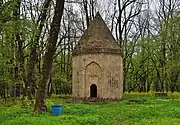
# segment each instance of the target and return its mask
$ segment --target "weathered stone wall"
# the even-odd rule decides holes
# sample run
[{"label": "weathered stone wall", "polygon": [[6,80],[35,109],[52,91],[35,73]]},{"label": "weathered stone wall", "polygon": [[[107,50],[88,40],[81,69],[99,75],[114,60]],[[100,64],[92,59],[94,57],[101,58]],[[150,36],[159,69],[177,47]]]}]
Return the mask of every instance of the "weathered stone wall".
[{"label": "weathered stone wall", "polygon": [[101,54],[87,54],[76,56],[74,56],[72,61],[73,61],[72,65],[73,71],[73,81],[72,88],[73,96],[76,97],[84,98],[86,97],[90,97],[90,87],[92,84],[96,84],[97,88],[97,97],[100,98],[116,99],[120,99],[122,98],[123,90],[123,68],[122,57],[119,55],[112,55],[103,53]]}]

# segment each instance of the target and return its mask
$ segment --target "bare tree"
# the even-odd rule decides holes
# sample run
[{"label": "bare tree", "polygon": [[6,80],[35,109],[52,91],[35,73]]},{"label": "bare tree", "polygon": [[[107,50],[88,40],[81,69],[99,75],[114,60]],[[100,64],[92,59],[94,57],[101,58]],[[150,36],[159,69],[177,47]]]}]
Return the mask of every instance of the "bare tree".
[{"label": "bare tree", "polygon": [[32,39],[34,40],[31,44],[30,56],[28,66],[27,80],[26,85],[25,91],[28,92],[27,94],[30,100],[31,99],[32,99],[31,95],[32,91],[31,90],[33,86],[37,88],[34,82],[33,81],[33,74],[35,66],[36,63],[38,58],[37,51],[37,50],[39,43],[40,36],[42,35],[42,31],[45,24],[45,21],[47,17],[47,13],[49,5],[51,1],[52,0],[45,0],[44,5],[43,3],[43,8],[40,14],[36,23],[37,23],[38,27],[38,34],[35,35],[35,38]]},{"label": "bare tree", "polygon": [[42,78],[39,83],[38,86],[38,92],[37,92],[35,108],[34,110],[38,112],[46,111],[47,109],[46,105],[45,104],[46,89],[46,85],[48,82],[49,76],[51,72],[52,69],[53,57],[56,51],[56,46],[59,32],[60,28],[61,19],[63,14],[64,6],[64,4],[65,0],[56,0],[56,3],[54,15],[51,25],[50,34],[48,40],[47,48],[44,56],[43,59],[44,63],[43,61],[42,76]]},{"label": "bare tree", "polygon": [[126,64],[126,60],[128,56],[132,56],[132,55],[134,52],[134,48],[135,44],[139,36],[137,31],[135,34],[132,35],[135,37],[130,37],[134,39],[130,41],[134,41],[134,44],[131,45],[132,51],[129,52],[128,43],[128,37],[130,33],[130,31],[134,28],[136,24],[134,23],[136,18],[143,10],[143,5],[146,3],[142,1],[144,0],[118,0],[118,14],[116,28],[116,37],[119,43],[121,49],[124,54],[124,83],[123,87],[125,92],[126,75],[126,67],[127,69],[129,64]]}]

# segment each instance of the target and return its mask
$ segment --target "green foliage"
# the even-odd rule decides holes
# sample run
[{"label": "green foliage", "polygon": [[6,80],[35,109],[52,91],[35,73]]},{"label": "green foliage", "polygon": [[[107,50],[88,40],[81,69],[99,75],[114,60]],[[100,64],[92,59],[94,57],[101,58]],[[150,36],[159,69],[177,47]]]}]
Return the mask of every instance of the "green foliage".
[{"label": "green foliage", "polygon": [[180,28],[179,17],[174,17],[167,20],[162,21],[159,34],[153,36],[149,35],[147,36],[141,37],[135,46],[135,50],[136,50],[133,56],[131,58],[131,56],[126,59],[126,87],[128,91],[133,91],[131,90],[140,91],[147,91],[151,90],[160,91],[180,91],[180,60],[179,56],[180,52]]},{"label": "green foliage", "polygon": [[180,97],[180,93],[179,92],[175,92],[173,93],[169,93],[168,96],[172,99],[179,99]]},{"label": "green foliage", "polygon": [[10,66],[12,65],[8,64],[8,59],[0,55],[0,84],[3,84],[12,83],[12,82],[9,78],[8,68],[12,67]]},{"label": "green foliage", "polygon": [[71,85],[72,87],[71,82],[72,81],[69,81],[65,78],[63,78],[59,76],[59,78],[57,77],[58,78],[53,78],[52,82],[54,85],[56,95],[57,94],[70,94],[71,92],[71,88],[72,90]]},{"label": "green foliage", "polygon": [[[59,94],[70,94],[72,89],[72,79],[71,81],[72,68],[70,64],[68,63],[71,63],[70,59],[72,58],[67,56],[71,56],[67,54],[63,55],[63,53],[59,53],[61,54],[57,56],[54,62],[53,70],[52,75],[53,73],[52,77],[53,89],[54,87],[55,91],[54,93]],[[69,57],[69,62],[68,60]]]},{"label": "green foliage", "polygon": [[[1,105],[0,108],[1,117],[0,118],[0,124],[5,125],[25,125],[23,124],[30,125],[55,125],[59,124],[64,125],[117,125],[145,125],[143,124],[150,125],[180,125],[180,107],[179,109],[180,98],[176,99],[170,99],[159,97],[154,97],[154,93],[141,93],[143,94],[135,93],[130,94],[125,94],[122,101],[103,103],[100,104],[98,103],[85,104],[81,103],[67,103],[66,100],[59,98],[53,98],[47,99],[47,104],[50,111],[51,104],[63,104],[63,113],[59,116],[51,116],[50,112],[44,113],[38,115],[33,112],[33,107],[23,108],[19,101],[17,101],[9,107]],[[147,100],[143,103],[135,102],[131,102],[132,99],[137,100]],[[179,95],[179,93],[175,93],[175,95]],[[173,96],[169,93],[170,97]]]}]

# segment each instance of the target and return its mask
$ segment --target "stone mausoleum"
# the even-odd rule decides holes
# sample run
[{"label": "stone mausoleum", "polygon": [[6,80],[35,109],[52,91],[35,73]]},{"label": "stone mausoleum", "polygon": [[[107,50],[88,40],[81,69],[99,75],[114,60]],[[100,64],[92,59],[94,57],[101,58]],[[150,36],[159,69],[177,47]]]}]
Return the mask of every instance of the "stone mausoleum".
[{"label": "stone mausoleum", "polygon": [[85,98],[94,97],[102,99],[121,99],[123,94],[123,65],[122,54],[119,47],[118,43],[115,40],[113,36],[99,13],[97,13],[94,19],[90,23],[90,24],[84,34],[78,42],[78,43],[75,47],[72,54],[73,55],[72,60],[73,77],[72,82],[72,94],[74,98]]}]

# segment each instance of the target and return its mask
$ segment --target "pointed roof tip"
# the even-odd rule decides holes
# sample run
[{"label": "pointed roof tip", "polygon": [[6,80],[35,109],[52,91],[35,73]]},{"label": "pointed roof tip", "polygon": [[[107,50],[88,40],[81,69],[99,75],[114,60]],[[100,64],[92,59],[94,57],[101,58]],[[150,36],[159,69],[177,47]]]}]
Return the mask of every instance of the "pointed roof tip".
[{"label": "pointed roof tip", "polygon": [[100,11],[98,11],[95,16],[94,18],[97,19],[97,18],[101,18],[102,20],[102,17],[100,13],[98,12]]},{"label": "pointed roof tip", "polygon": [[96,16],[100,16],[102,15],[98,12],[100,11],[97,12],[95,18]]},{"label": "pointed roof tip", "polygon": [[107,26],[99,12],[97,12],[93,20],[91,20],[91,21],[85,32],[82,36],[78,43],[75,47],[73,51],[73,55],[85,54],[96,53],[108,53],[121,55],[121,54],[118,43],[115,40],[111,32]]}]

